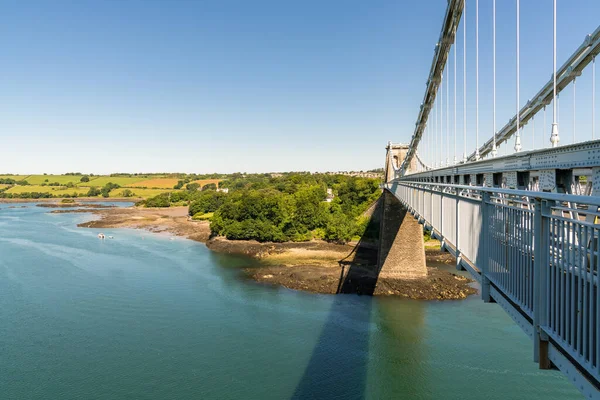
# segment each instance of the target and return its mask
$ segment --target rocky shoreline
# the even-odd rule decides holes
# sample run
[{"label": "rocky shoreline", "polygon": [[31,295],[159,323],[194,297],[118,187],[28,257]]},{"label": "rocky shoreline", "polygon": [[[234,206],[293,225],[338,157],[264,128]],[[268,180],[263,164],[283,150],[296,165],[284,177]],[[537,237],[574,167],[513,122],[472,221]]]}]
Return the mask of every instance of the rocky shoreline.
[{"label": "rocky shoreline", "polygon": [[[370,286],[374,286],[373,293],[368,289],[362,294],[361,289],[364,285],[360,283],[354,286],[348,293],[387,296],[396,296],[418,300],[439,300],[462,299],[478,291],[469,285],[471,280],[461,275],[450,273],[435,266],[428,266],[428,277],[420,279],[406,280],[383,278],[371,278]],[[264,283],[282,286],[292,289],[325,294],[331,294],[346,293],[343,289],[347,276],[345,272],[337,269],[327,269],[310,265],[291,267],[279,267],[249,268],[245,270],[256,281]],[[436,254],[428,254],[428,265],[432,258],[437,258]]]},{"label": "rocky shoreline", "polygon": [[259,260],[258,266],[244,269],[245,274],[256,282],[310,292],[327,294],[346,293],[393,296],[422,300],[462,299],[477,292],[470,284],[471,280],[461,275],[455,274],[443,265],[455,263],[451,255],[430,248],[426,250],[428,273],[427,278],[408,280],[381,278],[376,270],[377,258],[377,246],[352,243],[344,245],[318,241],[291,243],[261,243],[254,241],[230,241],[223,238],[211,238],[209,223],[205,221],[192,221],[187,215],[187,207],[178,207],[154,209],[132,207],[68,209],[63,205],[60,210],[53,210],[52,213],[85,212],[94,214],[97,218],[77,225],[89,228],[127,228],[142,229],[158,233],[167,233],[205,243],[208,248],[215,252],[244,255]]}]

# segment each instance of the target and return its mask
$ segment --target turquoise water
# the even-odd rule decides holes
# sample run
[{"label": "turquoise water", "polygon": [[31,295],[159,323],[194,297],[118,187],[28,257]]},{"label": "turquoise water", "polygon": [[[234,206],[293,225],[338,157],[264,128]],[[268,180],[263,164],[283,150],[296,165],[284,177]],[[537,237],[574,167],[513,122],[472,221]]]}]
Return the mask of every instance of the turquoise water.
[{"label": "turquoise water", "polygon": [[475,296],[462,302],[423,302],[349,295],[315,295],[261,285],[245,280],[239,270],[250,262],[243,258],[216,254],[196,242],[127,229],[102,229],[115,239],[100,241],[96,236],[100,230],[77,228],[76,224],[90,218],[87,214],[49,214],[47,209],[28,204],[26,208],[13,208],[0,204],[0,399],[292,399],[315,398],[350,399],[578,399],[583,398],[558,371],[540,371],[532,360],[532,347],[525,335],[496,304],[485,304]]}]

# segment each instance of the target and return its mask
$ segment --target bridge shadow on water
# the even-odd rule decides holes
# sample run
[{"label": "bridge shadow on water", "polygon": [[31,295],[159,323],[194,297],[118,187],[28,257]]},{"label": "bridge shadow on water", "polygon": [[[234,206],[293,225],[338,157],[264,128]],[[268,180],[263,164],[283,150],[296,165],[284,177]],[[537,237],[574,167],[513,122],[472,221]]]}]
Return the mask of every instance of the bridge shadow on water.
[{"label": "bridge shadow on water", "polygon": [[350,298],[346,296],[336,295],[324,326],[301,379],[291,399],[297,400],[312,399],[360,399],[365,398],[367,373],[369,357],[369,337],[372,302],[372,297],[365,296]]},{"label": "bridge shadow on water", "polygon": [[369,357],[369,341],[374,293],[379,275],[378,263],[380,223],[383,214],[384,204],[382,195],[373,208],[370,220],[363,236],[348,256],[339,261],[340,269],[340,278],[337,291],[326,321],[303,375],[291,399],[365,399],[367,382],[367,372]]}]

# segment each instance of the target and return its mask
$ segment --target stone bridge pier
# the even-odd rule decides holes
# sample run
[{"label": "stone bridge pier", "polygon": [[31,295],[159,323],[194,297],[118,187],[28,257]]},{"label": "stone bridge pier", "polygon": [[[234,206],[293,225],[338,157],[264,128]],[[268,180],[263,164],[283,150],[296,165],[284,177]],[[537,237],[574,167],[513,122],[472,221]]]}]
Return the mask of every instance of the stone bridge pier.
[{"label": "stone bridge pier", "polygon": [[423,228],[413,217],[394,195],[385,189],[383,195],[383,217],[381,221],[378,265],[380,270],[380,277],[403,279],[412,279],[425,277],[427,273],[423,235]]},{"label": "stone bridge pier", "polygon": [[[380,277],[403,279],[413,279],[425,277],[427,273],[423,235],[423,228],[412,216],[394,195],[385,189],[382,195],[383,207],[383,213],[381,219],[378,264]],[[408,145],[389,143],[387,147],[385,174],[386,183],[395,178],[395,171],[402,163],[408,149]]]}]

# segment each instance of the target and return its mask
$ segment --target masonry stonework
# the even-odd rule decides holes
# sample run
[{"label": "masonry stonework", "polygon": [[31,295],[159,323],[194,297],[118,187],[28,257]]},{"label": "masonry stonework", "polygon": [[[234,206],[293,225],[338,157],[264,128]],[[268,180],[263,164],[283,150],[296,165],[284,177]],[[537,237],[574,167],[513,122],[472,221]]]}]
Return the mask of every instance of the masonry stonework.
[{"label": "masonry stonework", "polygon": [[412,279],[425,277],[427,273],[423,235],[423,228],[402,205],[398,199],[388,191],[384,189],[383,198],[383,216],[381,224],[379,258],[380,277],[403,279]]},{"label": "masonry stonework", "polygon": [[[393,144],[390,142],[386,148],[386,164],[384,169],[385,171],[385,181],[388,182],[395,178],[394,174],[394,170],[398,170],[404,160],[409,149],[409,146],[404,144]],[[408,170],[416,171],[416,159],[414,156],[413,158],[408,166]]]}]

